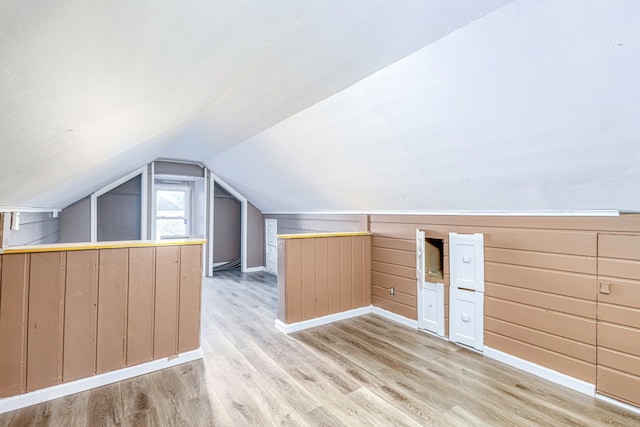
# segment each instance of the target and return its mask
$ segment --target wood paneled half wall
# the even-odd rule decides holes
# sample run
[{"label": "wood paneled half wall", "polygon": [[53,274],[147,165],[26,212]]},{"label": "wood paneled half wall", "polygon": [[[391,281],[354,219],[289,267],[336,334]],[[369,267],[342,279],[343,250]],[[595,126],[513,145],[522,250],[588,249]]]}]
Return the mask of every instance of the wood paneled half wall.
[{"label": "wood paneled half wall", "polygon": [[186,240],[178,242],[111,242],[104,244],[46,245],[8,248],[0,256],[0,397],[14,396],[164,358],[200,348],[200,313],[202,240]]},{"label": "wood paneled half wall", "polygon": [[286,324],[291,324],[342,312],[371,305],[370,269],[371,265],[371,236],[366,232],[350,232],[342,233],[278,235],[278,320]]}]

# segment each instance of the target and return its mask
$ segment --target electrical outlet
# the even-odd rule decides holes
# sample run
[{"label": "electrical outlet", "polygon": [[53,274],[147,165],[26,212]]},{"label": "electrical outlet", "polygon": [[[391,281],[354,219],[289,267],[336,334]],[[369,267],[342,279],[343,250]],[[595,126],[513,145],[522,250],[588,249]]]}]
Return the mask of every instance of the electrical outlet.
[{"label": "electrical outlet", "polygon": [[390,295],[393,296],[395,295],[395,289],[396,288],[392,287],[390,289]]}]

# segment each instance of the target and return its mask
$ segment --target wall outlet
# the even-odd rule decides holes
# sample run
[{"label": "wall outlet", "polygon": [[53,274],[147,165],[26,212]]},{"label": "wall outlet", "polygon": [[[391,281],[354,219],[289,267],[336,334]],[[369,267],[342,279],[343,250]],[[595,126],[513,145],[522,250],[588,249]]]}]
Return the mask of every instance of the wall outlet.
[{"label": "wall outlet", "polygon": [[390,295],[393,296],[395,295],[395,289],[396,288],[392,287],[390,289]]}]

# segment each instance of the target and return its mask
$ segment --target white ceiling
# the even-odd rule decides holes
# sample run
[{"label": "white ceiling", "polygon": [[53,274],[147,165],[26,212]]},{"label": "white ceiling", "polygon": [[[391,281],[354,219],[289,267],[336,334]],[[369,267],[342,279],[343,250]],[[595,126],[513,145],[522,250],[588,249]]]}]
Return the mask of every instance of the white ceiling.
[{"label": "white ceiling", "polygon": [[266,212],[370,211],[483,211],[600,210],[640,211],[640,2],[618,0],[611,2],[568,0],[530,1],[514,2],[454,32],[331,97],[291,117],[208,161],[217,173]]},{"label": "white ceiling", "polygon": [[4,2],[0,8],[0,204],[61,208],[159,156],[203,161],[263,211],[479,210],[606,209],[640,210],[640,145],[640,80],[636,75],[640,65],[640,3],[633,0],[514,0],[405,0],[401,2],[348,0],[145,1],[68,2]]}]

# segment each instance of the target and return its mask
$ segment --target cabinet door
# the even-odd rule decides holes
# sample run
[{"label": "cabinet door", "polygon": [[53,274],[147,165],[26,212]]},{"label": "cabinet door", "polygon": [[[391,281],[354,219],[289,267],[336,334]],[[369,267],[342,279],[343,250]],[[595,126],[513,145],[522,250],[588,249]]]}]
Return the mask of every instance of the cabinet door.
[{"label": "cabinet door", "polygon": [[440,283],[432,283],[424,282],[421,291],[419,294],[420,301],[418,302],[419,308],[418,327],[429,331],[435,333],[440,336],[444,336],[444,285]]},{"label": "cabinet door", "polygon": [[450,287],[450,314],[449,318],[450,324],[450,341],[466,345],[480,351],[483,351],[483,293]]},{"label": "cabinet door", "polygon": [[484,265],[483,242],[483,234],[478,234],[468,235],[453,233],[449,233],[450,260],[450,286],[453,287],[484,292]]}]

